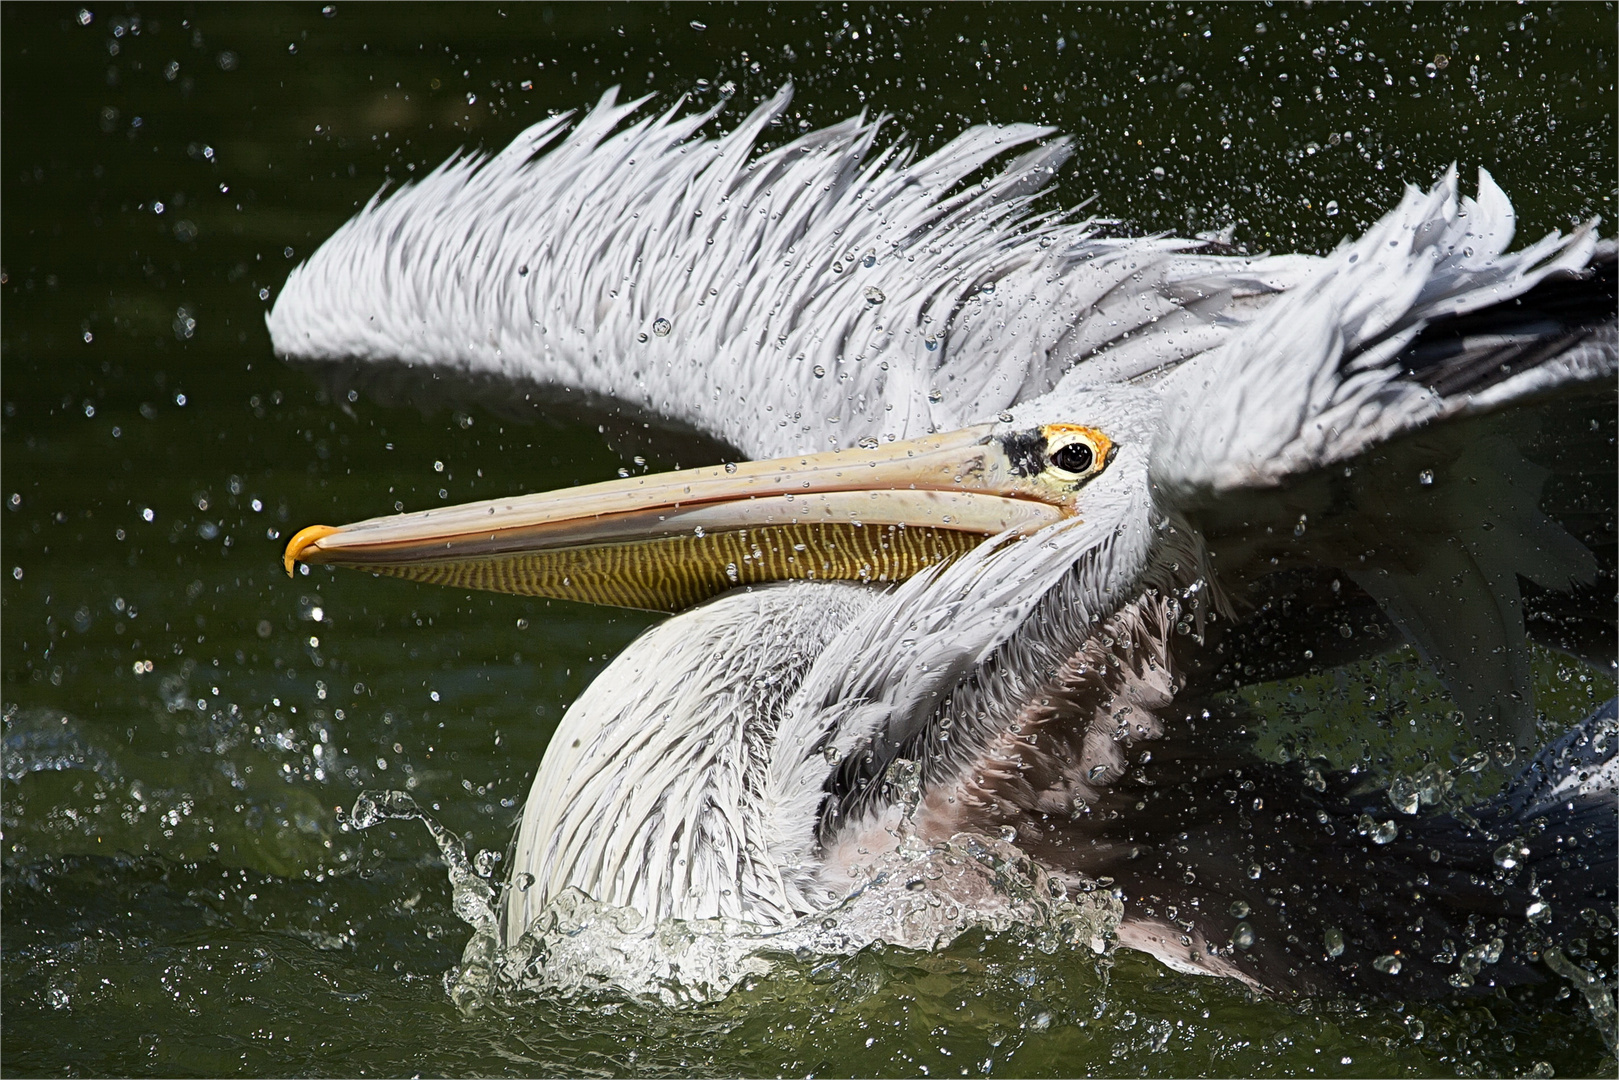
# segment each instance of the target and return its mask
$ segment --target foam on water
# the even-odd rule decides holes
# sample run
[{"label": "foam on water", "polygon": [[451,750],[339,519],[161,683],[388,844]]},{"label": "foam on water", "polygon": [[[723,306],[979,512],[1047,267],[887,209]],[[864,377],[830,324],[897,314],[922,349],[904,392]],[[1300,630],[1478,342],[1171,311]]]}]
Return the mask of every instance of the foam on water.
[{"label": "foam on water", "polygon": [[1101,955],[1111,946],[1122,911],[1121,899],[1101,888],[1072,894],[1008,841],[963,833],[931,846],[909,836],[870,863],[864,882],[837,904],[782,927],[765,927],[733,919],[650,921],[634,909],[601,903],[573,888],[558,894],[513,944],[503,946],[498,931],[499,888],[475,871],[460,840],[425,813],[404,792],[363,792],[356,802],[349,825],[363,829],[386,819],[420,819],[435,839],[448,868],[455,913],[474,929],[459,966],[446,975],[446,987],[458,1007],[470,1012],[496,1001],[535,994],[571,996],[605,991],[670,1005],[721,998],[745,979],[768,974],[777,960],[850,955],[878,942],[918,950],[942,949],[971,928],[998,932],[1026,928],[1035,947],[1046,954],[1079,947]]}]

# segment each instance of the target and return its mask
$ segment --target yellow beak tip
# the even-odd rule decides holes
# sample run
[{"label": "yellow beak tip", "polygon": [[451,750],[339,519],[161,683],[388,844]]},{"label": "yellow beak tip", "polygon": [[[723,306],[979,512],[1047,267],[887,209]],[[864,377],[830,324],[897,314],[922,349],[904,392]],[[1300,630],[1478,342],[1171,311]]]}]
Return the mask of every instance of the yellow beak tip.
[{"label": "yellow beak tip", "polygon": [[284,557],[284,566],[289,577],[294,574],[295,563],[303,560],[306,550],[327,536],[340,531],[335,527],[320,525],[312,525],[301,530],[293,536],[285,548]]}]

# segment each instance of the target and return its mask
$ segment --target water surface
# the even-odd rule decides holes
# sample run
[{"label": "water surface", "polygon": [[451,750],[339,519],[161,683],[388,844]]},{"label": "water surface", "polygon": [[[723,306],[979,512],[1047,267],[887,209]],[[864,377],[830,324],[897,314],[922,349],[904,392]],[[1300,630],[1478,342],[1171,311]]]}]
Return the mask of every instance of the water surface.
[{"label": "water surface", "polygon": [[[502,849],[552,727],[570,700],[653,617],[322,572],[289,580],[278,565],[283,539],[299,526],[593,480],[717,452],[648,431],[633,440],[593,413],[417,406],[405,396],[338,393],[272,357],[262,318],[288,270],[379,188],[430,168],[459,147],[496,148],[549,112],[589,105],[608,87],[745,107],[792,79],[792,125],[808,128],[871,109],[929,149],[976,122],[1042,121],[1076,138],[1055,204],[1084,200],[1131,232],[1226,228],[1251,249],[1326,251],[1451,163],[1488,167],[1515,201],[1522,238],[1611,211],[1615,191],[1613,7],[1148,7],[381,7],[5,6],[0,287],[4,757],[4,1068],[13,1074],[622,1073],[1583,1075],[1614,1070],[1577,998],[1545,992],[1472,1003],[1267,1002],[1225,983],[1171,974],[1139,955],[1047,954],[1019,933],[972,934],[938,955],[879,949],[834,962],[789,962],[723,1002],[674,1008],[607,996],[458,1013],[442,984],[466,940],[432,843],[413,823],[348,833],[337,816],[363,787],[408,789],[473,848]],[[1310,710],[1284,707],[1285,687],[1253,699],[1389,772],[1420,765],[1420,752],[1367,721],[1390,715],[1360,688],[1401,685],[1401,711],[1448,707],[1408,657],[1309,689]],[[1542,680],[1564,720],[1613,690],[1546,657]]]}]

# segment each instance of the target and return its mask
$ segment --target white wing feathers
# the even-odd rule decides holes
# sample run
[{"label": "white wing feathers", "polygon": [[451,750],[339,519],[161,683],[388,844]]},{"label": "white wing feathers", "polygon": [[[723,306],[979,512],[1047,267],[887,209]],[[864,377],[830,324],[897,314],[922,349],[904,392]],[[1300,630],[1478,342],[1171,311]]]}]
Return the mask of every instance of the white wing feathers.
[{"label": "white wing feathers", "polygon": [[1153,448],[1150,470],[1161,498],[1174,505],[1197,504],[1239,488],[1272,486],[1286,478],[1341,459],[1468,404],[1446,400],[1418,382],[1401,381],[1396,358],[1432,318],[1468,312],[1520,296],[1551,272],[1583,270],[1597,246],[1590,224],[1565,238],[1555,233],[1518,253],[1504,254],[1515,224],[1509,201],[1486,172],[1480,169],[1480,199],[1458,198],[1454,167],[1428,194],[1409,186],[1400,205],[1359,239],[1330,255],[1309,281],[1266,308],[1240,335],[1176,372],[1167,386],[1162,431]]},{"label": "white wing feathers", "polygon": [[[1093,224],[1035,212],[1031,205],[1070,151],[1064,139],[1036,145],[1051,129],[1024,125],[974,127],[924,159],[902,144],[878,147],[881,119],[854,118],[757,154],[759,137],[787,114],[788,87],[719,139],[698,137],[716,110],[680,117],[678,109],[630,122],[645,99],[619,106],[612,91],[571,128],[566,114],[536,124],[496,156],[458,156],[385,199],[379,194],[290,275],[267,320],[276,350],[287,358],[433,365],[606,395],[705,430],[754,456],[778,455],[960,427],[1047,392],[1076,362],[1093,361],[1101,382],[1147,374],[1225,340],[1245,297],[1262,296],[1298,280],[1314,260],[1209,258],[1180,254],[1199,242],[1173,239],[1100,240]],[[999,172],[962,186],[995,158],[1025,150]]]},{"label": "white wing feathers", "polygon": [[[1150,473],[1158,506],[1197,533],[1205,520],[1242,521],[1252,536],[1286,533],[1305,508],[1316,521],[1314,498],[1344,498],[1315,482],[1327,467],[1420,428],[1421,436],[1402,445],[1393,474],[1386,465],[1352,481],[1356,506],[1380,523],[1374,542],[1336,552],[1340,568],[1376,600],[1432,664],[1475,724],[1490,734],[1528,746],[1534,738],[1533,690],[1520,601],[1519,575],[1555,590],[1594,578],[1594,557],[1538,509],[1543,472],[1520,455],[1521,423],[1505,437],[1477,426],[1433,425],[1439,419],[1496,409],[1549,386],[1613,375],[1617,362],[1611,331],[1473,395],[1464,388],[1444,395],[1406,374],[1399,357],[1430,320],[1511,301],[1554,272],[1583,270],[1597,248],[1590,224],[1565,238],[1555,233],[1519,252],[1506,254],[1514,217],[1505,195],[1481,169],[1478,201],[1458,197],[1452,169],[1431,192],[1408,188],[1400,206],[1363,236],[1326,259],[1312,279],[1276,300],[1225,345],[1179,368],[1166,381],[1163,419],[1151,452]],[[1469,477],[1471,486],[1425,494],[1417,475],[1431,461],[1450,479]],[[1333,544],[1316,536],[1317,553],[1331,557]]]},{"label": "white wing feathers", "polygon": [[[756,140],[785,112],[791,93],[785,89],[719,140],[693,138],[715,111],[682,117],[674,111],[626,125],[641,100],[620,107],[611,91],[567,133],[565,115],[537,124],[494,158],[454,157],[414,186],[372,201],[291,275],[267,321],[278,353],[297,359],[399,360],[556,384],[608,395],[701,427],[757,456],[886,434],[902,437],[955,421],[958,394],[947,402],[923,373],[960,351],[949,331],[972,338],[972,317],[955,309],[982,283],[1008,279],[1024,293],[1052,292],[1044,265],[1083,235],[1078,227],[1028,215],[1028,203],[1068,152],[1063,141],[1036,148],[970,190],[951,195],[962,179],[999,155],[1050,134],[1037,126],[976,127],[921,161],[897,145],[873,152],[881,121],[849,120],[754,157]],[[1007,350],[1004,367],[1026,367],[1025,351]]]}]

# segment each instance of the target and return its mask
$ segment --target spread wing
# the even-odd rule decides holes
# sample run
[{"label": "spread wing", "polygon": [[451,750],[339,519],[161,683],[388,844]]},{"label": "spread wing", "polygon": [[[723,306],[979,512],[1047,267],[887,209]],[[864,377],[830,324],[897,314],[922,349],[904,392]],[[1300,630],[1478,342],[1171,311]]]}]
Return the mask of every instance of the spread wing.
[{"label": "spread wing", "polygon": [[484,380],[515,396],[522,388],[565,389],[574,400],[599,396],[710,434],[758,458],[958,428],[1046,392],[1078,364],[1100,381],[1135,378],[1215,347],[1277,291],[1307,277],[1315,261],[1306,257],[1248,259],[1205,254],[1199,240],[1102,238],[1097,223],[1037,210],[1036,201],[1070,151],[1047,127],[975,126],[930,155],[879,139],[884,120],[859,117],[761,149],[789,119],[789,86],[720,138],[700,134],[720,110],[640,116],[646,98],[620,105],[613,90],[571,127],[569,114],[537,123],[495,156],[458,156],[384,199],[380,193],[291,274],[267,319],[275,350],[292,361],[347,363],[382,372],[402,366]]},{"label": "spread wing", "polygon": [[[1309,283],[1276,301],[1239,335],[1168,377],[1164,420],[1153,447],[1150,469],[1155,497],[1175,521],[1200,539],[1212,578],[1230,600],[1275,568],[1310,564],[1338,569],[1377,603],[1436,668],[1464,709],[1487,734],[1526,746],[1535,743],[1521,578],[1538,590],[1566,591],[1594,582],[1600,560],[1544,512],[1547,448],[1575,473],[1592,465],[1554,451],[1578,434],[1541,430],[1536,406],[1552,394],[1610,393],[1619,358],[1614,311],[1614,248],[1596,243],[1590,226],[1505,254],[1514,227],[1510,203],[1484,172],[1478,200],[1457,198],[1454,171],[1429,193],[1409,189],[1400,207],[1357,241],[1332,255]],[[1612,446],[1593,446],[1592,452],[1612,467]],[[1571,408],[1564,404],[1552,423],[1565,423]]]}]

